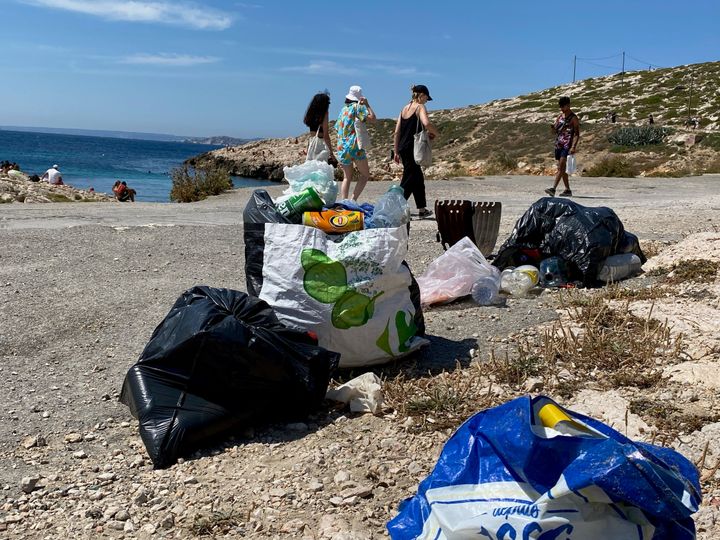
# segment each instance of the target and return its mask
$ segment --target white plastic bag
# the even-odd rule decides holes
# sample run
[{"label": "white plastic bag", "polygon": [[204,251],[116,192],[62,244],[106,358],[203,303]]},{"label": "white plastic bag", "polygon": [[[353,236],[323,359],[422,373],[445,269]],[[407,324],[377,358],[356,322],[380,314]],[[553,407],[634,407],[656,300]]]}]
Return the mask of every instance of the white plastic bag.
[{"label": "white plastic bag", "polygon": [[382,388],[382,381],[377,375],[371,372],[367,372],[349,381],[335,389],[331,389],[327,391],[326,398],[331,400],[349,404],[351,412],[355,412],[370,413],[374,414],[381,410],[384,400]]},{"label": "white plastic bag", "polygon": [[429,305],[439,303],[445,303],[470,294],[473,284],[482,277],[492,277],[500,285],[500,271],[488,262],[474,243],[468,237],[464,237],[429,265],[424,274],[417,279],[419,285],[422,305]]},{"label": "white plastic bag", "polygon": [[283,168],[284,176],[290,187],[283,192],[286,196],[301,192],[309,187],[313,187],[322,199],[326,205],[331,205],[336,201],[338,189],[337,184],[334,178],[334,168],[326,162],[313,160],[310,160],[295,166]]},{"label": "white plastic bag", "polygon": [[567,157],[566,167],[566,171],[568,175],[573,174],[576,172],[577,167],[575,155],[572,154]]},{"label": "white plastic bag", "polygon": [[406,355],[429,342],[420,336],[425,332],[420,303],[410,270],[404,260],[407,253],[408,235],[406,227],[368,229],[340,235],[330,235],[318,229],[299,225],[266,223],[261,242],[246,242],[246,273],[261,285],[258,296],[271,306],[279,320],[288,326],[316,333],[321,346],[341,354],[340,367],[351,367],[378,364]]}]

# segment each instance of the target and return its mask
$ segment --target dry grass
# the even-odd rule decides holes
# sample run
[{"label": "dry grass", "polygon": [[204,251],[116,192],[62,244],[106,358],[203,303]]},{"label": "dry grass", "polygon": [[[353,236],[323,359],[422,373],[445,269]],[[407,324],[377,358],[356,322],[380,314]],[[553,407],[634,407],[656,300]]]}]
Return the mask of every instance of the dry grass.
[{"label": "dry grass", "polygon": [[436,375],[429,374],[422,377],[410,378],[403,374],[385,381],[384,387],[386,404],[403,415],[420,419],[413,429],[417,431],[431,431],[456,428],[468,418],[477,412],[504,402],[510,396],[504,395],[500,398],[494,394],[492,381],[488,378],[486,367],[481,364],[475,363],[464,369],[459,366],[455,371],[446,371]]},{"label": "dry grass", "polygon": [[493,350],[485,361],[474,363],[463,369],[460,365],[453,371],[416,377],[401,372],[385,382],[387,404],[403,415],[423,418],[420,429],[432,430],[454,428],[474,413],[526,392],[528,378],[537,377],[547,392],[570,398],[583,388],[610,389],[619,387],[654,388],[664,383],[661,375],[663,367],[684,360],[684,344],[681,336],[672,337],[668,324],[652,319],[652,308],[645,319],[631,313],[629,300],[651,299],[662,293],[659,288],[635,291],[609,287],[599,293],[573,292],[560,300],[566,315],[539,336],[532,336],[518,342],[514,350],[498,355]]},{"label": "dry grass", "polygon": [[660,267],[648,273],[647,275],[664,277],[664,283],[675,284],[691,281],[702,283],[709,283],[714,282],[720,269],[720,262],[706,259],[686,259],[674,263],[670,268],[664,267]]},{"label": "dry grass", "polygon": [[639,243],[642,251],[648,259],[657,256],[666,246],[660,242],[649,240],[644,240]]},{"label": "dry grass", "polygon": [[718,421],[719,415],[710,411],[702,413],[684,411],[680,408],[671,403],[645,398],[639,398],[630,402],[629,411],[640,416],[646,421],[656,427],[661,433],[675,437],[682,433],[692,433],[701,429],[705,425]]}]

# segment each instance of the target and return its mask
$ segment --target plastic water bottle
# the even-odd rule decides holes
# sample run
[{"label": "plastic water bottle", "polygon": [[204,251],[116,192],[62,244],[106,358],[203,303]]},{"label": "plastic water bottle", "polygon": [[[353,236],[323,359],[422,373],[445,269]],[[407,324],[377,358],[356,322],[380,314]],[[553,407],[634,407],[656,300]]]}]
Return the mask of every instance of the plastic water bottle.
[{"label": "plastic water bottle", "polygon": [[485,306],[493,305],[501,303],[501,299],[499,295],[499,283],[497,279],[490,276],[486,276],[478,279],[473,285],[471,289],[471,295],[473,299],[478,305]]},{"label": "plastic water bottle", "polygon": [[613,282],[621,280],[634,275],[641,271],[642,264],[640,258],[636,255],[632,253],[626,253],[608,256],[603,265],[598,272],[597,279],[604,282]]},{"label": "plastic water bottle", "polygon": [[524,272],[516,270],[513,271],[506,274],[503,277],[501,284],[501,289],[513,296],[524,296],[533,286],[532,278]]},{"label": "plastic water bottle", "polygon": [[410,221],[410,209],[404,196],[404,192],[403,188],[397,185],[393,185],[387,192],[380,197],[375,206],[372,221],[375,228],[381,228],[398,227]]},{"label": "plastic water bottle", "polygon": [[528,264],[526,265],[518,266],[515,270],[516,272],[520,272],[524,273],[530,277],[532,281],[533,286],[537,285],[539,281],[540,277],[539,271],[537,267]]}]

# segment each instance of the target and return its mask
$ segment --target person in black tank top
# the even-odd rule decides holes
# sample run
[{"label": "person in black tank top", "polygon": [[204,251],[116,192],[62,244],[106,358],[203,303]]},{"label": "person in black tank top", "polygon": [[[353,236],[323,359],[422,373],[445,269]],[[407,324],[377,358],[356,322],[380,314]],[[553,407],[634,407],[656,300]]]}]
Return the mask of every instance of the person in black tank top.
[{"label": "person in black tank top", "polygon": [[329,113],[330,97],[327,91],[316,94],[312,99],[307,109],[303,122],[308,128],[313,135],[317,134],[325,143],[330,154],[330,158],[328,159],[328,163],[337,165],[337,159],[335,158],[329,134],[329,129],[328,125],[329,119]]},{"label": "person in black tank top", "polygon": [[424,104],[431,100],[428,88],[424,85],[414,85],[412,89],[412,98],[410,103],[405,106],[398,117],[394,137],[394,159],[396,163],[403,163],[403,176],[400,184],[404,191],[404,195],[406,199],[413,195],[420,217],[428,217],[433,213],[426,208],[427,204],[425,191],[424,176],[422,169],[415,161],[413,152],[414,140],[414,135],[424,127],[432,140],[439,134],[430,121]]}]

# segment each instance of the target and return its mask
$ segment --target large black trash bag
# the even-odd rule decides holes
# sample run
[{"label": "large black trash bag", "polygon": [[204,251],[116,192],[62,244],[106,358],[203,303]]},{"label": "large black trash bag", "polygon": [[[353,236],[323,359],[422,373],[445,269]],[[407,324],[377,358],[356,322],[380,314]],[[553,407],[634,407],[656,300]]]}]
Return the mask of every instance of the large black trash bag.
[{"label": "large black trash bag", "polygon": [[331,372],[337,367],[340,355],[317,346],[317,341],[308,334],[289,329],[280,323],[266,302],[237,291],[199,286],[184,292],[154,332],[137,363],[127,372],[120,399],[140,422],[140,435],[156,469],[173,465],[178,458],[191,452],[234,430],[264,421],[297,419],[306,415],[320,404],[326,393]]},{"label": "large black trash bag", "polygon": [[254,296],[259,296],[262,288],[262,271],[265,227],[265,223],[291,223],[291,221],[277,211],[274,202],[266,190],[254,190],[243,212],[246,271],[246,286],[248,293]]},{"label": "large black trash bag", "polygon": [[534,203],[517,222],[510,236],[501,247],[493,264],[501,269],[514,265],[514,259],[521,249],[538,249],[542,257],[559,256],[570,263],[571,271],[576,270],[584,285],[593,286],[597,284],[597,274],[600,267],[608,256],[618,253],[629,252],[636,253],[644,263],[645,259],[635,236],[625,232],[621,221],[612,209],[605,207],[586,207],[567,199],[546,197]]}]

